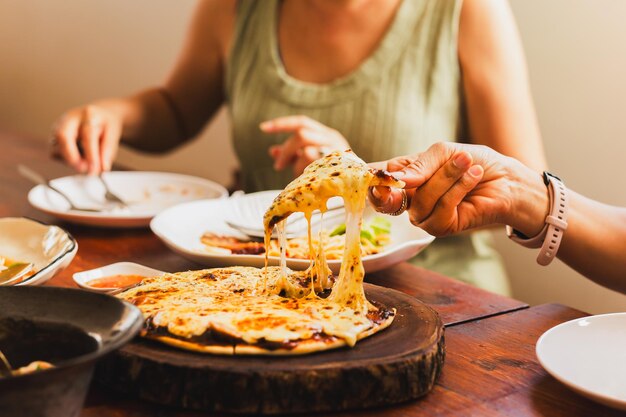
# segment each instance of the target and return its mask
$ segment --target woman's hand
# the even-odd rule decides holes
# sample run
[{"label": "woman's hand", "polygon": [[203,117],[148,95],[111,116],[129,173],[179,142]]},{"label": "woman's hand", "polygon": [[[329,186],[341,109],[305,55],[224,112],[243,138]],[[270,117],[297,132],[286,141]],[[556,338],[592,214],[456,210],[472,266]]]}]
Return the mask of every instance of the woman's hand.
[{"label": "woman's hand", "polygon": [[275,170],[281,170],[292,164],[295,176],[301,174],[310,163],[320,158],[326,151],[345,150],[350,148],[349,142],[338,132],[306,116],[285,116],[263,122],[260,126],[261,130],[266,133],[292,133],[290,137],[280,145],[274,145],[269,148],[269,154],[274,160],[274,166]]},{"label": "woman's hand", "polygon": [[[528,236],[533,236],[541,230],[548,210],[548,193],[540,175],[514,159],[500,154],[485,146],[450,143],[439,143],[430,147],[426,152],[414,156],[400,157],[376,165],[385,168],[406,183],[405,190],[408,200],[407,210],[412,224],[421,228],[436,236],[443,236],[482,226],[499,223],[510,225]],[[402,191],[381,187],[371,188],[370,200],[376,210],[386,213],[393,213],[401,207]]]},{"label": "woman's hand", "polygon": [[99,105],[88,105],[88,106],[72,109],[65,113],[53,126],[54,152],[60,154],[67,163],[82,173],[97,174],[101,172],[110,170],[118,149],[122,130],[122,118],[115,113]]}]

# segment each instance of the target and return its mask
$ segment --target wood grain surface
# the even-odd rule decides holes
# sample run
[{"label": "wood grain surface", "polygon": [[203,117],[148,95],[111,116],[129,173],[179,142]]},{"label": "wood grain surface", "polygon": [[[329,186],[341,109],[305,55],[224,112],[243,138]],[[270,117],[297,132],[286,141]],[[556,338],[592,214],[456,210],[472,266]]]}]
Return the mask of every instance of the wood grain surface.
[{"label": "wood grain surface", "polygon": [[241,413],[280,414],[309,411],[321,412],[375,407],[403,402],[420,397],[431,390],[441,370],[444,359],[443,325],[436,312],[416,299],[398,291],[366,283],[366,293],[369,299],[397,309],[396,317],[390,327],[357,343],[355,347],[338,349],[307,355],[278,357],[209,355],[185,351],[148,340],[136,340],[100,363],[96,372],[96,379],[104,385],[149,401],[186,408]]},{"label": "wood grain surface", "polygon": [[[548,304],[452,326],[446,329],[446,362],[440,377],[433,390],[421,399],[394,406],[368,410],[323,414],[340,417],[372,416],[381,417],[417,417],[424,416],[441,417],[476,416],[493,417],[497,416],[532,417],[617,417],[625,414],[593,402],[575,393],[546,373],[537,361],[534,350],[536,342],[540,335],[551,327],[569,320],[585,316],[586,314],[568,307],[556,304]],[[161,417],[200,417],[206,414],[139,402],[104,389],[92,392],[81,417],[101,417],[113,415],[123,417],[145,417],[157,415]],[[210,416],[229,416],[224,413],[211,413]]]}]

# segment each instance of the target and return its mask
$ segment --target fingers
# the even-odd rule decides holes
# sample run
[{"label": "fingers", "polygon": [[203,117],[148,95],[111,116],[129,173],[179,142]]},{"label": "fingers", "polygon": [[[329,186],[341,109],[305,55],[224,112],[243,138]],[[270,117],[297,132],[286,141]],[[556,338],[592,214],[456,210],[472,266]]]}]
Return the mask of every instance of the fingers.
[{"label": "fingers", "polygon": [[390,160],[396,163],[409,163],[399,171],[397,177],[406,183],[406,188],[416,188],[422,185],[440,169],[450,158],[456,151],[455,145],[448,143],[438,143],[431,146],[427,151],[417,155],[413,158],[402,157],[399,161]]},{"label": "fingers", "polygon": [[86,107],[84,111],[83,116],[79,130],[80,134],[80,143],[83,149],[87,163],[87,170],[89,174],[96,174],[101,172],[100,145],[101,138],[104,132],[104,127],[102,118],[93,111],[91,107]]},{"label": "fingers", "polygon": [[58,150],[67,163],[79,172],[85,172],[87,168],[86,162],[82,157],[78,148],[77,143],[81,118],[79,114],[68,113],[68,114],[62,117],[62,118],[54,129],[53,135],[58,146]]},{"label": "fingers", "polygon": [[421,219],[427,218],[433,210],[437,203],[466,172],[472,164],[472,158],[470,154],[466,152],[459,152],[442,165],[424,184],[415,190],[409,209],[412,218]]},{"label": "fingers", "polygon": [[316,128],[325,127],[325,126],[314,120],[308,117],[300,115],[288,116],[271,119],[260,124],[260,129],[266,133],[280,133],[291,132],[303,128],[315,129]]},{"label": "fingers", "polygon": [[110,170],[115,156],[117,152],[122,131],[121,121],[112,116],[107,110],[94,105],[72,110],[62,117],[52,132],[58,146],[57,150],[66,161],[79,172],[83,173],[96,174],[104,170]]},{"label": "fingers", "polygon": [[295,162],[298,158],[304,147],[313,147],[317,148],[317,155],[313,160],[319,158],[319,151],[318,147],[324,143],[324,137],[323,133],[315,130],[305,128],[299,130],[285,141],[280,147],[280,151],[275,159],[274,168],[277,170],[281,170]]},{"label": "fingers", "polygon": [[464,212],[463,201],[466,197],[480,182],[483,177],[484,173],[482,166],[478,165],[474,165],[466,172],[460,178],[438,201],[435,207],[428,217],[423,219],[414,216],[414,212],[410,212],[410,219],[413,224],[422,228],[434,236],[443,236],[453,233],[460,232],[468,228],[477,226],[475,219],[470,219],[467,213]]},{"label": "fingers", "polygon": [[[368,198],[374,209],[382,213],[394,213],[398,211],[402,204],[402,191],[397,189],[392,189],[389,187],[379,186],[369,188]],[[406,190],[407,196],[410,199],[413,193],[413,190]]]},{"label": "fingers", "polygon": [[[275,160],[274,165],[275,170],[281,170],[292,164],[298,164],[294,167],[294,171],[299,172],[311,162],[320,157],[319,147],[326,147],[332,150],[344,150],[349,148],[349,144],[339,132],[324,125],[306,116],[299,115],[276,118],[260,124],[261,130],[267,133],[293,133],[282,145],[270,147],[269,155]],[[317,148],[317,151],[306,147]]]},{"label": "fingers", "polygon": [[320,158],[320,153],[319,148],[315,147],[307,146],[309,147],[304,147],[301,151],[293,166],[293,170],[294,176],[300,175],[309,164],[314,161]]},{"label": "fingers", "polygon": [[119,144],[119,139],[121,135],[120,129],[116,126],[112,125],[107,125],[104,129],[100,145],[100,151],[101,169],[104,171],[110,171],[112,166],[113,160],[117,152]]}]

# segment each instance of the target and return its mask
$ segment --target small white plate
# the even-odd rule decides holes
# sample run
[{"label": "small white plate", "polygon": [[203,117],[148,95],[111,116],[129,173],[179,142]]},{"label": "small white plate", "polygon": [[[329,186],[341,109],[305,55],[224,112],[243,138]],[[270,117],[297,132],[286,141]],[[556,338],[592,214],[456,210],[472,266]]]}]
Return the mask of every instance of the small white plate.
[{"label": "small white plate", "polygon": [[97,292],[108,292],[121,289],[119,288],[107,288],[93,287],[89,285],[89,282],[93,280],[109,276],[121,274],[122,275],[137,275],[145,277],[150,277],[162,275],[164,272],[135,263],[129,262],[119,262],[90,270],[79,272],[73,274],[73,279],[76,284],[82,288]]},{"label": "small white plate", "polygon": [[626,410],[626,312],[585,317],[567,322],[554,327],[544,333],[539,339],[536,346],[536,354],[541,364],[547,372],[572,389],[582,395],[611,407]]},{"label": "small white plate", "polygon": [[78,249],[78,244],[72,236],[60,227],[43,224],[33,220],[25,218],[6,217],[8,218],[0,218],[0,257],[8,258],[20,262],[30,262],[34,263],[35,274],[14,285],[38,285],[47,281],[70,264]]},{"label": "small white plate", "polygon": [[181,174],[155,172],[117,171],[104,174],[104,178],[111,190],[128,204],[128,208],[120,208],[104,200],[105,189],[97,177],[78,175],[59,178],[50,182],[65,193],[77,207],[93,208],[108,207],[104,212],[93,212],[70,210],[68,204],[60,195],[46,187],[39,185],[30,190],[28,197],[30,204],[41,211],[70,222],[95,226],[118,227],[134,227],[147,226],[152,218],[161,211],[174,205],[190,201],[211,198],[223,198],[228,195],[227,190],[219,184],[200,178]]},{"label": "small white plate", "polygon": [[[208,231],[221,235],[227,235],[245,239],[245,236],[226,224],[226,220],[232,217],[231,213],[240,211],[236,206],[240,204],[240,200],[244,202],[258,194],[264,200],[268,200],[268,192],[247,195],[245,200],[243,197],[218,200],[205,200],[178,205],[162,212],[153,219],[150,225],[153,232],[172,250],[193,261],[210,267],[231,266],[237,265],[263,267],[266,255],[250,255],[210,253],[200,240],[202,235]],[[363,256],[363,264],[366,272],[372,272],[386,268],[413,257],[433,241],[434,237],[422,230],[411,225],[406,214],[396,217],[387,217],[391,222],[391,243],[379,254]],[[295,270],[303,270],[309,266],[309,260],[288,258],[287,263],[288,267]],[[341,260],[329,260],[328,265],[336,275],[339,271]],[[270,264],[278,265],[279,257],[270,257]],[[250,205],[259,208],[266,207],[259,204]]]}]

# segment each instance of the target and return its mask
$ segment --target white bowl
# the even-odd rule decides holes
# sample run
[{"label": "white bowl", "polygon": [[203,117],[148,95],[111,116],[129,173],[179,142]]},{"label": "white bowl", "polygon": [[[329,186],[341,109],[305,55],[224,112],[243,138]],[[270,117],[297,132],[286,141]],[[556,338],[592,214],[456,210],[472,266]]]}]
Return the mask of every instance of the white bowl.
[{"label": "white bowl", "polygon": [[73,274],[73,279],[76,284],[82,288],[97,292],[108,292],[121,289],[113,287],[109,288],[94,287],[89,285],[89,282],[95,279],[101,278],[114,275],[137,275],[145,277],[150,277],[162,275],[164,272],[135,263],[129,262],[120,262],[93,269],[79,272]]},{"label": "white bowl", "polygon": [[6,217],[8,218],[0,218],[0,256],[21,262],[30,262],[34,263],[35,274],[14,285],[38,285],[47,281],[70,264],[78,249],[78,244],[70,234],[58,226],[48,225],[26,218]]}]

